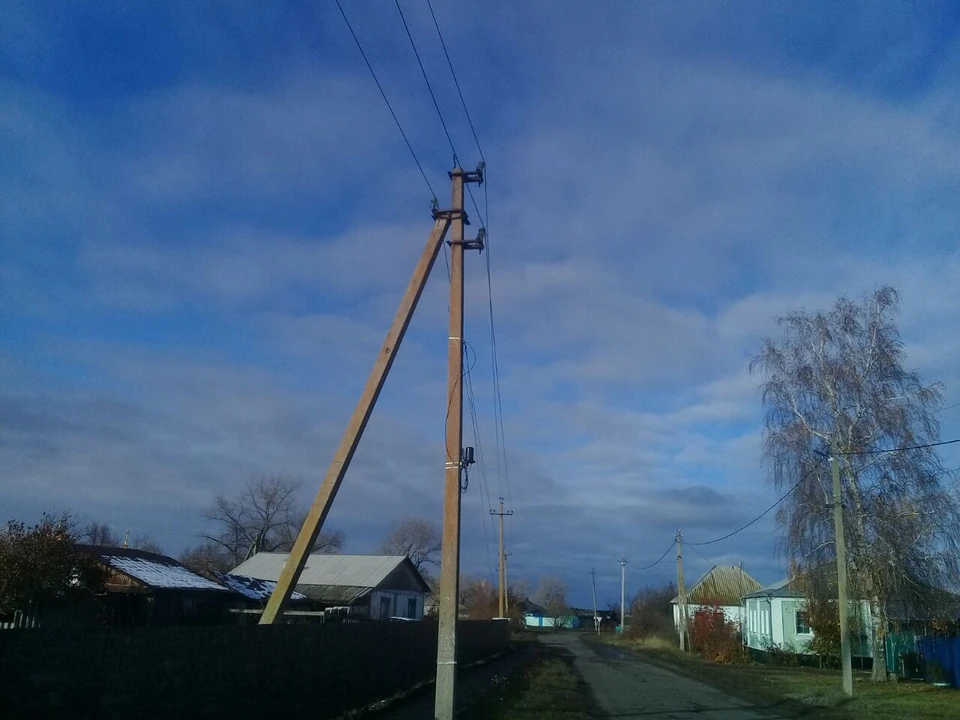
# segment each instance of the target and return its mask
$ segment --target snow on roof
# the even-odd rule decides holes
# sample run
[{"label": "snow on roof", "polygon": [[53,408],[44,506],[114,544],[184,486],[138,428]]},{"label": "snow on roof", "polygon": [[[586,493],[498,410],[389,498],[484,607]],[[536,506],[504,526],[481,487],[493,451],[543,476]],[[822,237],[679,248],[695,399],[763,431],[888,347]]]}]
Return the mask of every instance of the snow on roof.
[{"label": "snow on roof", "polygon": [[[317,585],[377,588],[391,572],[406,560],[406,556],[341,555],[336,554],[310,554],[297,585]],[[272,553],[260,552],[234,569],[231,573],[276,582],[288,558],[288,553]]]},{"label": "snow on roof", "polygon": [[[276,587],[276,582],[229,573],[214,572],[210,573],[226,586],[250,599],[261,601],[267,601]],[[306,596],[293,590],[290,597],[291,600],[306,600]]]},{"label": "snow on roof", "polygon": [[154,588],[211,590],[226,591],[225,588],[192,572],[178,564],[171,564],[154,561],[149,559],[110,555],[102,555],[102,560],[113,568],[138,580]]},{"label": "snow on roof", "polygon": [[179,589],[220,591],[229,592],[228,589],[189,570],[177,561],[164,555],[131,548],[84,545],[77,545],[78,549],[91,555],[99,561],[116,571],[126,575],[147,586],[160,589]]}]

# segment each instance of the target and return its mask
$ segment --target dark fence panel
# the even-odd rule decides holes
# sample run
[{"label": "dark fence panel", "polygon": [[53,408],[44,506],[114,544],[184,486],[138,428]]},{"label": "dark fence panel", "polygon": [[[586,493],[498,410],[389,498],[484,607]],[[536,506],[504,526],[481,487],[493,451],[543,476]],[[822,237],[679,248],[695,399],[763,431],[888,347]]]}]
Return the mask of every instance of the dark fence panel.
[{"label": "dark fence panel", "polygon": [[[389,698],[435,677],[437,630],[435,621],[403,623],[301,624],[243,627],[190,627],[136,628],[90,631],[29,629],[0,631],[0,718],[124,718],[205,718],[270,717],[301,712],[315,718],[332,718]],[[509,644],[509,626],[503,621],[461,621],[458,658],[461,667],[505,651]]]},{"label": "dark fence panel", "polygon": [[930,676],[929,668],[932,662],[939,663],[944,672],[943,680],[956,688],[960,688],[960,637],[922,637],[917,640],[918,647],[927,667],[927,679],[932,681],[938,679]]}]

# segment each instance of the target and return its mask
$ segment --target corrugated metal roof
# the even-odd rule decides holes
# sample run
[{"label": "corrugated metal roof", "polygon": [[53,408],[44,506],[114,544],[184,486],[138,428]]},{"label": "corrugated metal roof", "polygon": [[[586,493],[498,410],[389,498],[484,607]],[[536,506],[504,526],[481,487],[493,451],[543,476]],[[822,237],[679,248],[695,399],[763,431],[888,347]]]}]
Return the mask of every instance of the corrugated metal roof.
[{"label": "corrugated metal roof", "polygon": [[[743,597],[760,589],[760,583],[738,566],[715,566],[687,590],[687,602],[691,604],[732,606],[740,605]],[[674,604],[679,601],[679,596],[673,599]]]},{"label": "corrugated metal roof", "polygon": [[[276,582],[232,574],[210,571],[211,575],[222,584],[250,599],[261,601],[267,601],[275,588]],[[294,601],[307,599],[304,595],[294,590],[289,598]]]},{"label": "corrugated metal roof", "polygon": [[[345,555],[331,554],[312,554],[308,558],[297,587],[315,585],[368,588],[377,588],[388,575],[407,559],[403,556]],[[270,553],[260,552],[232,570],[231,574],[243,575],[264,580],[277,581],[288,558],[288,553]]]},{"label": "corrugated metal roof", "polygon": [[778,582],[756,590],[744,597],[764,597],[768,596],[779,597],[805,597],[804,593],[799,590],[796,582],[788,579],[785,579]]},{"label": "corrugated metal roof", "polygon": [[368,587],[348,586],[310,585],[297,584],[297,589],[310,600],[328,605],[339,606],[347,606],[371,593],[373,589]]}]

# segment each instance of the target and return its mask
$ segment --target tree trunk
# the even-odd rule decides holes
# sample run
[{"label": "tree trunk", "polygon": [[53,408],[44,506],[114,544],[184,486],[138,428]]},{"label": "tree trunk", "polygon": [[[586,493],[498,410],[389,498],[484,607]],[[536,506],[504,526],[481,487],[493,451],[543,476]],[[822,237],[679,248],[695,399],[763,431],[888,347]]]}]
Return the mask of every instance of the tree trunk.
[{"label": "tree trunk", "polygon": [[886,622],[881,613],[881,606],[878,599],[875,595],[871,600],[871,617],[873,633],[873,665],[871,678],[872,682],[885,682],[888,678],[886,667],[886,648],[885,644],[886,632]]}]

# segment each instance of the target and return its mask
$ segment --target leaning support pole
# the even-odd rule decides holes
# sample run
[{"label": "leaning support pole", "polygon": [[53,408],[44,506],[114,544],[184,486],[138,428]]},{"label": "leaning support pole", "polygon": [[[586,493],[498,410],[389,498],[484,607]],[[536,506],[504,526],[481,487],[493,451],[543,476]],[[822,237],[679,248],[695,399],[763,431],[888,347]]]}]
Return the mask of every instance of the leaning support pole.
[{"label": "leaning support pole", "polygon": [[281,618],[291,593],[299,578],[311,549],[322,527],[352,459],[407,329],[451,222],[449,214],[438,214],[427,243],[399,305],[397,312],[356,407],[351,417],[318,493],[301,528],[274,590],[260,619],[260,624],[271,624]]}]

